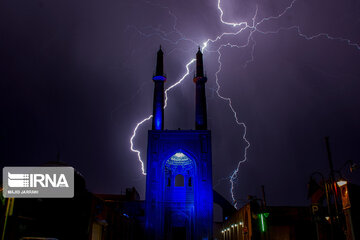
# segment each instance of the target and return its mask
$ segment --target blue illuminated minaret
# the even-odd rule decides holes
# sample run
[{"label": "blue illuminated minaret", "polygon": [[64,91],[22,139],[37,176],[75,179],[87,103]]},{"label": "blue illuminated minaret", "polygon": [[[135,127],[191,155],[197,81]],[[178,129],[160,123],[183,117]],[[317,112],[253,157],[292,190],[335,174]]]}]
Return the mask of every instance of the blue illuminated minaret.
[{"label": "blue illuminated minaret", "polygon": [[156,74],[153,78],[155,84],[154,97],[153,129],[148,131],[148,141],[146,171],[146,186],[145,223],[147,240],[194,240],[213,239],[213,205],[212,168],[211,131],[207,129],[205,87],[206,78],[203,72],[202,54],[199,49],[197,56],[197,68],[194,80],[196,84],[196,130],[163,130],[164,115],[163,111],[164,103],[164,83],[166,79],[163,72],[163,53],[160,48],[158,52]]},{"label": "blue illuminated minaret", "polygon": [[194,81],[196,85],[196,100],[195,125],[195,129],[198,130],[206,130],[207,128],[207,110],[206,101],[205,84],[207,80],[208,79],[204,76],[203,65],[203,55],[200,50],[200,46],[196,55],[196,74],[194,78]]},{"label": "blue illuminated minaret", "polygon": [[155,84],[154,88],[153,109],[153,114],[152,129],[155,130],[163,130],[164,128],[164,82],[166,81],[166,77],[164,76],[163,67],[163,53],[160,45],[160,48],[157,54],[156,75],[152,77]]}]

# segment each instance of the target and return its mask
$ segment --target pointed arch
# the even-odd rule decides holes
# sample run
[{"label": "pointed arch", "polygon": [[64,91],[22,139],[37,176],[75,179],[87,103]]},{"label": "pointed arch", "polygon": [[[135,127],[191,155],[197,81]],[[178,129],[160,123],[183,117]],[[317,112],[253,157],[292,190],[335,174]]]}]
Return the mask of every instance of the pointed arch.
[{"label": "pointed arch", "polygon": [[183,154],[192,162],[194,170],[194,175],[196,175],[196,170],[198,166],[197,159],[190,151],[188,151],[185,149],[178,148],[177,150],[172,149],[167,151],[163,154],[163,159],[161,163],[161,167],[164,173],[166,162],[177,154]]}]

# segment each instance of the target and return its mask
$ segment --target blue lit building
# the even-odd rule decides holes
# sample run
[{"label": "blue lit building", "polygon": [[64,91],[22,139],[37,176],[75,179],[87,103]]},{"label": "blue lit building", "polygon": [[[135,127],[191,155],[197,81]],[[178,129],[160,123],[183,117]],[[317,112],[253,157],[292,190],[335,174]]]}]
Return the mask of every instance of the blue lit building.
[{"label": "blue lit building", "polygon": [[163,70],[163,53],[161,47],[157,54],[157,60],[156,73],[153,79],[155,85],[154,90],[153,117],[152,129],[148,133],[147,167],[146,190],[146,228],[148,239],[154,239],[158,240],[165,239],[174,240],[179,239],[183,240],[190,239],[212,239],[213,209],[212,174],[211,131],[207,129],[207,120],[205,86],[207,79],[204,77],[202,55],[200,48],[196,55],[196,74],[194,80],[196,88],[196,95],[195,130],[164,130],[164,84],[166,80]]}]

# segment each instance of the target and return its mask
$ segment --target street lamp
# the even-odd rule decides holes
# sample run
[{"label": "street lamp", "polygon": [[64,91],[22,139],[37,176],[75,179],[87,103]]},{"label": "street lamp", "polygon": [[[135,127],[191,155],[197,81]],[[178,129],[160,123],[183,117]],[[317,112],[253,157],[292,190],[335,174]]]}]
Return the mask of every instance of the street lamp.
[{"label": "street lamp", "polygon": [[337,181],[337,185],[341,188],[343,186],[347,184],[347,181],[342,179],[341,179]]}]

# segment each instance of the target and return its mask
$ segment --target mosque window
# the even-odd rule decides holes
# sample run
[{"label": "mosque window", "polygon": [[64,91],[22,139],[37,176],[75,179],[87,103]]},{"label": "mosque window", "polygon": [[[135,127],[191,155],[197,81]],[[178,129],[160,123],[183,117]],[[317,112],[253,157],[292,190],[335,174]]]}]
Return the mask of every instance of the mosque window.
[{"label": "mosque window", "polygon": [[184,176],[180,174],[179,174],[175,176],[175,187],[183,187],[184,185]]}]

